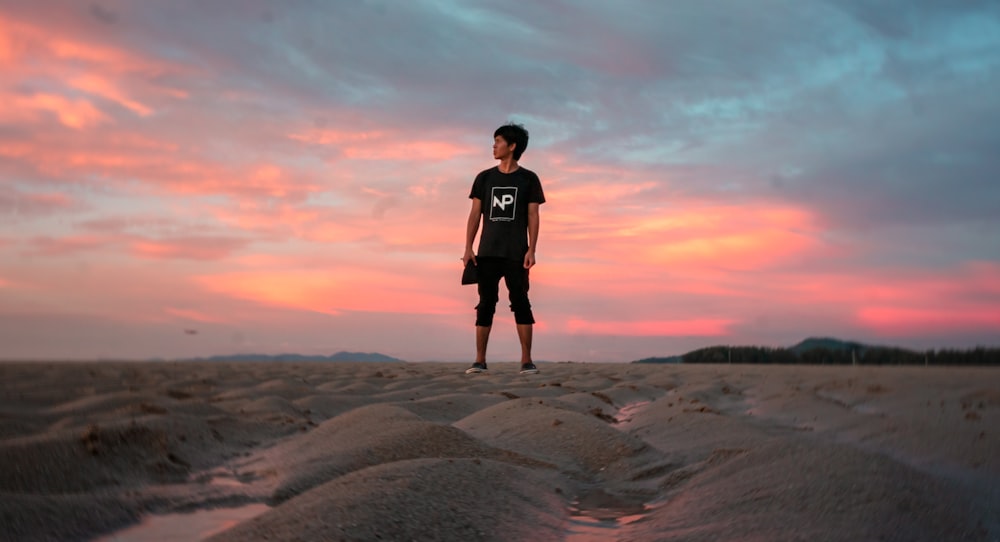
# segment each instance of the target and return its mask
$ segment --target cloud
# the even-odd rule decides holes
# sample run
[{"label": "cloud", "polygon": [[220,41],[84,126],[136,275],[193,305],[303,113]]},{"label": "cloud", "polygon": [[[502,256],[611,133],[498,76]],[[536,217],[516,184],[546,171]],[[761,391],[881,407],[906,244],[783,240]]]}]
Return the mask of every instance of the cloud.
[{"label": "cloud", "polygon": [[666,321],[589,321],[578,319],[570,319],[566,324],[566,331],[573,334],[613,335],[636,336],[656,336],[660,337],[683,336],[722,336],[726,334],[730,325],[735,322],[730,319],[701,319]]},{"label": "cloud", "polygon": [[0,216],[5,215],[9,217],[24,217],[44,215],[49,215],[78,208],[81,204],[73,198],[66,194],[55,192],[29,192],[23,191],[13,186],[0,186]]},{"label": "cloud", "polygon": [[420,139],[409,133],[356,132],[321,129],[289,134],[290,139],[316,145],[333,146],[343,158],[351,160],[384,160],[399,161],[416,159],[430,161],[440,161],[452,159],[456,156],[476,154],[476,148],[449,140],[425,140],[422,133]]},{"label": "cloud", "polygon": [[231,320],[220,315],[208,314],[199,310],[174,307],[164,307],[163,312],[169,315],[183,320],[201,323],[225,323]]},{"label": "cloud", "polygon": [[243,239],[224,237],[202,237],[189,237],[158,239],[136,239],[129,244],[133,254],[141,258],[158,259],[221,260],[249,244]]},{"label": "cloud", "polygon": [[[197,282],[210,291],[263,304],[334,315],[347,311],[424,314],[448,314],[460,307],[453,296],[443,297],[427,290],[416,277],[408,278],[395,274],[346,266],[341,268],[318,271],[297,270],[240,272],[198,277]],[[373,289],[373,283],[380,286]]]},{"label": "cloud", "polygon": [[40,93],[29,96],[12,96],[7,98],[6,104],[0,111],[0,119],[9,122],[25,121],[32,118],[32,112],[38,112],[50,114],[65,126],[75,129],[80,129],[94,126],[108,122],[108,118],[87,99],[73,99],[53,94]]},{"label": "cloud", "polygon": [[969,307],[950,307],[943,310],[939,307],[921,308],[908,308],[871,306],[861,309],[857,315],[861,324],[872,328],[880,334],[898,337],[908,337],[921,332],[945,333],[950,332],[962,332],[972,330],[994,330],[1000,328],[1000,310],[990,307],[975,306]]},{"label": "cloud", "polygon": [[27,239],[21,243],[22,253],[36,257],[42,256],[56,258],[67,256],[84,254],[109,256],[114,255],[127,255],[143,259],[162,260],[198,260],[205,261],[224,260],[249,245],[247,239],[233,237],[200,235],[151,237],[120,232],[117,226],[108,228],[104,232],[58,236],[40,236]]},{"label": "cloud", "polygon": [[91,74],[87,74],[76,77],[69,82],[71,87],[91,94],[105,98],[114,102],[141,116],[148,116],[152,114],[153,110],[146,106],[128,97],[123,90],[114,83],[102,77]]},{"label": "cloud", "polygon": [[108,25],[112,25],[118,22],[118,16],[116,12],[97,4],[92,3],[89,7],[89,11],[92,16],[99,21]]},{"label": "cloud", "polygon": [[35,256],[60,256],[84,253],[95,253],[112,244],[113,240],[107,237],[90,235],[72,235],[58,238],[44,236],[32,238],[24,243],[26,253]]},{"label": "cloud", "polygon": [[947,276],[924,276],[902,277],[893,282],[888,281],[867,286],[859,291],[857,318],[861,324],[885,335],[906,337],[927,334],[941,335],[950,332],[957,333],[973,331],[994,332],[1000,327],[1000,266],[994,262],[968,263]]}]

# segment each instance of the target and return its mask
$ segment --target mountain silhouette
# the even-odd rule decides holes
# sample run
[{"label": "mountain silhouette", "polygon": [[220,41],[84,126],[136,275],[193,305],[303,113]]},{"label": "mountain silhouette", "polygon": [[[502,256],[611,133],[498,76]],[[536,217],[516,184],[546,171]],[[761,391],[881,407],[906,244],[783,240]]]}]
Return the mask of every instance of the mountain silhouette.
[{"label": "mountain silhouette", "polygon": [[810,337],[787,349],[798,355],[813,350],[822,348],[833,351],[857,351],[859,354],[871,347],[857,342],[840,340],[840,339],[824,337],[820,338]]},{"label": "mountain silhouette", "polygon": [[318,355],[306,355],[289,353],[273,355],[250,353],[212,356],[205,358],[197,358],[192,361],[228,362],[243,361],[267,361],[290,362],[403,362],[403,360],[379,353],[369,353],[341,351],[328,356]]}]

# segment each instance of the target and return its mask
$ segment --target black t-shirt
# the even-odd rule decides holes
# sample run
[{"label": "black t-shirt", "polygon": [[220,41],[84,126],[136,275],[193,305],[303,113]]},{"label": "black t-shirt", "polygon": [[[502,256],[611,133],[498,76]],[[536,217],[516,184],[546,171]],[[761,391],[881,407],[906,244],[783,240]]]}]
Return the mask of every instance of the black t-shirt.
[{"label": "black t-shirt", "polygon": [[521,167],[510,173],[502,173],[497,166],[477,174],[469,198],[479,198],[482,202],[483,224],[478,253],[478,257],[501,257],[516,260],[522,260],[528,248],[527,227],[528,203],[544,203],[545,199],[539,178],[534,172]]}]

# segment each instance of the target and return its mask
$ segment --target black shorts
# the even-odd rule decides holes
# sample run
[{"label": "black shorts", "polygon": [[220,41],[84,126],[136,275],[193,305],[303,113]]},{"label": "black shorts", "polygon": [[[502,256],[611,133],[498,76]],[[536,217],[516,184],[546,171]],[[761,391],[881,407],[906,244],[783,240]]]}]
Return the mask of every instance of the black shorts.
[{"label": "black shorts", "polygon": [[503,277],[509,295],[510,307],[513,313],[517,324],[535,324],[528,296],[529,284],[529,270],[524,268],[522,260],[512,260],[504,258],[486,257],[477,257],[479,303],[476,308],[477,313],[476,326],[491,327],[499,296],[499,280]]}]

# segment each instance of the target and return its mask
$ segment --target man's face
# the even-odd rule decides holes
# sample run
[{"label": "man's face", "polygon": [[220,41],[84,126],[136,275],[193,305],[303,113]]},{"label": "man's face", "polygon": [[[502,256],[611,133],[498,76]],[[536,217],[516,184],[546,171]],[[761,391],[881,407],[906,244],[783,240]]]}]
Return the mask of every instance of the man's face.
[{"label": "man's face", "polygon": [[515,145],[507,143],[505,139],[501,136],[497,136],[494,138],[493,151],[494,158],[502,160],[508,157],[512,154]]}]

